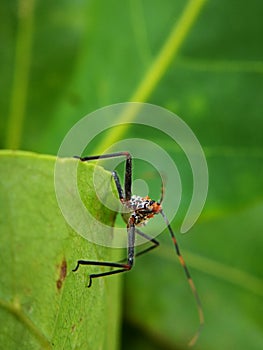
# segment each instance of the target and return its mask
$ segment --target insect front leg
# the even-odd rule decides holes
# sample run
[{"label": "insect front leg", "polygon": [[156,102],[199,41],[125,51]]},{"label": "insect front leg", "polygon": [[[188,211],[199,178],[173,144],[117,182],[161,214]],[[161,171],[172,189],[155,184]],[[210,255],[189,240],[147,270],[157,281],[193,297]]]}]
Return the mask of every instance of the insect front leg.
[{"label": "insect front leg", "polygon": [[77,271],[80,265],[84,265],[103,266],[108,267],[117,268],[117,270],[110,271],[99,273],[94,274],[90,274],[88,287],[91,287],[92,283],[92,280],[95,278],[111,275],[128,271],[132,268],[134,261],[134,253],[135,231],[135,227],[133,218],[130,218],[130,219],[127,226],[128,238],[128,251],[127,262],[126,264],[111,262],[106,262],[83,260],[78,260],[77,265],[72,271],[75,272]]}]

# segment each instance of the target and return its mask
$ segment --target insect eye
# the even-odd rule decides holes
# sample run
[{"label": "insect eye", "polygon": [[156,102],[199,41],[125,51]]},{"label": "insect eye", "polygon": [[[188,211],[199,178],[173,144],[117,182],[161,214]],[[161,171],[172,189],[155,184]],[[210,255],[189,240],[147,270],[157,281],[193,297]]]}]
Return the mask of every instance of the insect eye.
[{"label": "insect eye", "polygon": [[155,201],[151,200],[149,203],[149,205],[153,205]]}]

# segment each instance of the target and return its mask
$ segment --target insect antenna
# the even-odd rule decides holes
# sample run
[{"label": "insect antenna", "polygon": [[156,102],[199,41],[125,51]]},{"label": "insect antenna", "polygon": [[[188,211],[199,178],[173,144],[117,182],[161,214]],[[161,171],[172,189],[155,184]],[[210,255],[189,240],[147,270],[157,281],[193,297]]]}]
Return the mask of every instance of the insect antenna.
[{"label": "insect antenna", "polygon": [[162,174],[161,181],[162,179],[161,188],[161,196],[158,202],[160,204],[162,204],[164,198],[165,186],[163,176],[164,178],[164,174]]},{"label": "insect antenna", "polygon": [[[193,346],[197,340],[200,334],[202,328],[204,324],[204,317],[202,305],[196,288],[189,271],[187,266],[182,256],[174,233],[172,229],[168,219],[164,213],[162,209],[160,212],[163,217],[164,220],[170,233],[174,246],[179,259],[179,261],[184,270],[190,287],[195,299],[198,311],[199,319],[199,327],[196,332],[195,334],[189,342],[189,346]],[[163,193],[162,196],[163,198]]]}]

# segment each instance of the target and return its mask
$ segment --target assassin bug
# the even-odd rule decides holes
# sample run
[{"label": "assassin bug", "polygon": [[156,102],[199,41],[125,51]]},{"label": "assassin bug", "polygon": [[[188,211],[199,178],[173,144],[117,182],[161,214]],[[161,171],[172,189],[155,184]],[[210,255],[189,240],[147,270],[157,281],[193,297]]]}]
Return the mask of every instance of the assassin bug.
[{"label": "assassin bug", "polygon": [[[72,271],[77,271],[80,265],[92,265],[109,267],[117,269],[101,273],[90,274],[88,287],[91,287],[94,278],[116,274],[128,271],[133,267],[134,262],[134,258],[159,246],[159,242],[155,239],[140,231],[137,227],[146,225],[149,219],[154,217],[157,214],[161,214],[165,222],[172,239],[180,263],[184,270],[190,287],[196,301],[199,317],[199,328],[194,336],[189,343],[189,345],[193,345],[196,341],[199,335],[201,328],[204,323],[203,311],[200,299],[195,286],[188,269],[182,256],[174,233],[168,219],[162,209],[163,190],[160,201],[155,201],[148,197],[143,197],[132,195],[131,191],[132,181],[132,158],[129,152],[118,152],[114,153],[94,156],[82,157],[75,156],[82,162],[117,157],[126,157],[125,176],[124,191],[123,191],[118,174],[114,170],[112,174],[117,190],[120,201],[128,212],[127,214],[123,214],[123,218],[127,223],[128,245],[127,252],[127,259],[126,263],[118,262],[93,261],[85,260],[78,260],[77,265]],[[136,233],[152,243],[152,245],[144,250],[135,255],[135,237]]]}]

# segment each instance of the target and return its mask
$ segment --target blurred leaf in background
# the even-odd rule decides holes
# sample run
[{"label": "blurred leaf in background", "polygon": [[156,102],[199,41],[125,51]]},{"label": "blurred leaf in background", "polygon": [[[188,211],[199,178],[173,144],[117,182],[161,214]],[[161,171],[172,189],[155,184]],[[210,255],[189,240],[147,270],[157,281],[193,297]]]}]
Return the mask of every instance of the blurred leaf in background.
[{"label": "blurred leaf in background", "polygon": [[[167,108],[181,117],[194,131],[205,151],[208,163],[210,183],[206,206],[198,222],[187,236],[178,237],[186,259],[189,264],[204,306],[206,324],[196,347],[202,349],[241,348],[259,349],[262,345],[262,305],[263,289],[261,259],[263,246],[262,229],[263,200],[262,196],[263,162],[262,114],[263,106],[263,68],[262,25],[263,5],[261,0],[232,2],[214,0],[200,1],[107,1],[20,1],[2,1],[0,6],[1,20],[0,30],[1,64],[1,122],[0,126],[1,146],[56,154],[62,139],[75,122],[93,110],[111,104],[131,100],[151,103]],[[176,257],[165,234],[160,238],[164,245],[158,251],[138,259],[134,270],[126,278],[124,328],[122,349],[165,349],[184,348],[198,324],[194,303],[183,274],[176,262]],[[169,62],[146,96],[136,94],[154,65],[177,24],[189,30],[178,31],[176,39],[180,41]],[[142,136],[149,139],[153,133],[131,127],[128,138]],[[188,6],[197,7],[190,25],[184,16]],[[164,146],[176,162],[177,153],[171,143],[165,139]],[[159,189],[157,181],[149,181],[150,192]],[[89,151],[94,152],[99,142],[104,142],[101,137]],[[142,163],[139,172],[148,172]],[[155,230],[153,221],[149,228]]]}]

